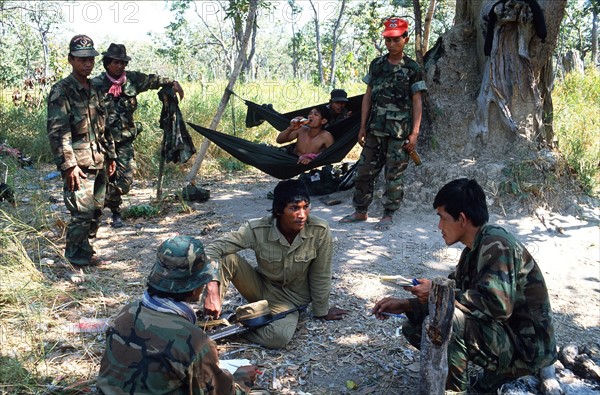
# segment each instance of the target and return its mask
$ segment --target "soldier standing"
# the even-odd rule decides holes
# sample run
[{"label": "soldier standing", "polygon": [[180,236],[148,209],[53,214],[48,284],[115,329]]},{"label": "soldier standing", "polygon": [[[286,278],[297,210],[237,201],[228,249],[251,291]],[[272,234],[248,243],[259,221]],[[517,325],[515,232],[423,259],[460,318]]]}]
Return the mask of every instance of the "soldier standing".
[{"label": "soldier standing", "polygon": [[48,100],[47,131],[56,165],[61,172],[64,183],[64,202],[71,215],[71,220],[67,228],[65,256],[72,264],[80,266],[104,264],[89,241],[95,237],[100,222],[106,189],[107,173],[105,169],[105,154],[108,158],[108,175],[114,174],[116,154],[113,141],[109,133],[105,133],[105,112],[98,93],[88,78],[93,69],[98,52],[94,48],[93,40],[85,35],[76,35],[70,40],[68,60],[72,67],[72,73],[51,87]]},{"label": "soldier standing", "polygon": [[353,201],[355,212],[342,218],[340,222],[346,223],[364,221],[368,218],[368,208],[372,202],[375,182],[385,164],[386,191],[382,199],[384,214],[375,229],[386,229],[393,223],[393,215],[399,208],[403,195],[403,184],[402,175],[408,164],[410,152],[415,151],[422,115],[422,92],[427,89],[420,68],[416,62],[404,54],[403,50],[409,39],[408,32],[408,24],[404,19],[391,18],[385,21],[383,35],[388,54],[373,60],[370,65],[368,74],[362,79],[368,86],[362,101],[361,110],[361,124],[358,137],[359,144],[363,147],[359,161],[355,182],[355,190]]},{"label": "soldier standing", "polygon": [[110,176],[105,204],[112,212],[112,227],[118,228],[123,226],[121,212],[122,196],[129,193],[133,180],[133,174],[136,168],[133,142],[142,129],[134,121],[134,113],[137,108],[137,95],[151,89],[158,89],[164,86],[172,86],[174,91],[179,94],[180,98],[184,98],[184,91],[178,82],[170,78],[133,71],[124,71],[131,59],[127,54],[126,47],[122,44],[111,43],[107,51],[103,53],[103,65],[106,71],[92,80],[93,85],[104,94],[104,104],[108,112],[107,123],[107,128],[110,132],[114,141],[117,154],[117,166],[115,174]]}]

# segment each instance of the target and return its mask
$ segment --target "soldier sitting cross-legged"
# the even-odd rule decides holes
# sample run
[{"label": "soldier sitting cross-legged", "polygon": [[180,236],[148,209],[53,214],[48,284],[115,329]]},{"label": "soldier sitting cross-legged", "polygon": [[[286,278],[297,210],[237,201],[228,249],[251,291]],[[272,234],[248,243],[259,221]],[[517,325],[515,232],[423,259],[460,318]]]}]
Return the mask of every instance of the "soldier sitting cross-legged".
[{"label": "soldier sitting cross-legged", "polygon": [[249,390],[256,377],[256,367],[252,365],[242,366],[232,375],[220,368],[216,345],[196,323],[196,314],[188,303],[198,301],[206,284],[214,278],[215,270],[208,264],[203,245],[199,240],[185,236],[176,236],[166,240],[159,247],[156,261],[147,280],[148,287],[141,299],[125,306],[107,331],[106,348],[102,357],[97,387],[101,394],[209,394],[213,395],[264,394],[269,392]]}]

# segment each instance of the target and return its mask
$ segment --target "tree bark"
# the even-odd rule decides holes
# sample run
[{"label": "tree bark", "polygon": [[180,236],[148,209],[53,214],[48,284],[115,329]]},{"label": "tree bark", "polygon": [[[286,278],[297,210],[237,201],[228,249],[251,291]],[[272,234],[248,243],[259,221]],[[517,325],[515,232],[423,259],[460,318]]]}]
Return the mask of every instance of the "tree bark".
[{"label": "tree bark", "polygon": [[591,48],[591,53],[592,63],[594,67],[600,66],[598,62],[599,61],[598,52],[598,34],[599,16],[596,7],[593,7],[592,13],[593,13],[592,27],[591,38],[592,43]]},{"label": "tree bark", "polygon": [[422,15],[419,0],[413,0],[413,8],[415,16],[415,29],[414,33],[416,61],[421,65],[423,65],[423,57],[425,53],[423,49],[422,24]]},{"label": "tree bark", "polygon": [[330,63],[331,70],[329,82],[332,87],[335,87],[336,55],[336,51],[340,34],[339,30],[341,22],[345,8],[347,0],[342,0],[338,17],[335,23],[332,34],[332,44],[331,65]]},{"label": "tree bark", "polygon": [[435,11],[436,6],[437,4],[437,0],[430,0],[428,10],[425,18],[425,22],[423,32],[423,38],[422,53],[425,54],[429,47],[429,40],[431,28],[431,25]]},{"label": "tree bark", "polygon": [[429,295],[429,314],[425,320],[422,331],[420,378],[421,385],[419,393],[423,395],[444,395],[445,387],[448,370],[448,361],[447,350],[452,331],[452,322],[454,311],[454,281],[446,278],[436,278],[433,282],[432,289]]},{"label": "tree bark", "polygon": [[[560,24],[568,0],[537,0],[541,8],[547,33],[544,41],[538,33],[539,25],[539,14],[534,18],[529,4],[524,0],[474,0],[456,2],[455,26],[440,38],[434,47],[427,53],[425,68],[429,99],[434,111],[432,139],[449,154],[449,159],[488,157],[492,151],[496,157],[513,156],[515,149],[537,149],[540,142],[547,142],[549,136],[544,127],[544,113],[551,113],[550,90],[542,88],[552,83],[546,81],[551,55],[556,46]],[[484,54],[485,37],[488,27],[484,20],[488,18],[493,7],[497,22],[490,32],[493,39],[489,57]]]},{"label": "tree bark", "polygon": [[[231,95],[231,93],[239,75],[246,56],[247,47],[256,17],[258,4],[258,0],[250,0],[250,2],[242,44],[235,63],[227,86],[224,92],[216,113],[209,127],[211,129],[216,129]],[[194,163],[186,179],[189,184],[194,184],[196,176],[205,157],[207,151],[211,141],[205,138],[199,150]]]},{"label": "tree bark", "polygon": [[322,87],[324,84],[324,78],[323,63],[321,49],[320,31],[319,16],[313,0],[309,0],[314,13],[315,36],[318,61],[318,66],[319,80]]}]

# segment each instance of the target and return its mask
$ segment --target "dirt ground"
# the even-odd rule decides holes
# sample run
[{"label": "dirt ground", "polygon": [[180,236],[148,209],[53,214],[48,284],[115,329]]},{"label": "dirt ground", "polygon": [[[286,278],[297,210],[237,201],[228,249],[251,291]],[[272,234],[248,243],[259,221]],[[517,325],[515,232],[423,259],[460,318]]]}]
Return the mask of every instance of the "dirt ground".
[{"label": "dirt ground", "polygon": [[[331,303],[350,311],[342,321],[324,322],[312,319],[309,313],[303,317],[293,341],[284,350],[268,350],[241,340],[221,342],[219,346],[222,359],[247,358],[260,366],[259,384],[276,394],[415,394],[419,385],[419,352],[406,342],[401,333],[402,319],[394,318],[381,323],[369,314],[374,303],[382,297],[391,295],[408,296],[406,291],[380,282],[379,276],[400,274],[409,277],[445,277],[457,262],[462,246],[445,246],[437,227],[437,218],[430,204],[436,189],[413,183],[408,185],[404,202],[389,230],[380,231],[373,229],[383,210],[378,201],[373,204],[368,222],[342,225],[337,220],[353,211],[351,204],[352,190],[313,198],[311,214],[328,220],[334,237],[334,267]],[[96,243],[101,256],[113,262],[107,266],[85,270],[86,283],[73,284],[66,273],[56,280],[58,286],[85,293],[78,304],[62,310],[59,317],[66,323],[91,318],[107,318],[117,313],[121,305],[141,295],[148,272],[155,259],[156,248],[164,239],[177,234],[195,236],[206,242],[240,226],[245,220],[266,215],[273,202],[266,197],[278,180],[250,171],[246,175],[208,180],[199,179],[199,185],[210,190],[211,198],[205,203],[180,203],[170,193],[176,193],[182,184],[165,187],[165,198],[160,215],[149,219],[126,219],[123,229],[110,228],[108,210]],[[577,203],[576,215],[563,215],[543,209],[514,208],[491,201],[491,222],[504,226],[516,234],[532,253],[543,271],[552,300],[558,344],[598,345],[600,337],[600,214],[598,206]],[[56,349],[52,360],[66,376],[70,372],[93,383],[104,345],[102,334],[65,334],[64,346]],[[150,183],[137,182],[126,201],[126,207],[154,202],[156,191]],[[52,196],[59,200],[51,207],[68,222],[68,216],[61,201],[58,181],[47,185]],[[225,307],[235,307],[243,302],[234,291],[230,291]],[[338,198],[342,202],[328,207],[324,201]]]}]

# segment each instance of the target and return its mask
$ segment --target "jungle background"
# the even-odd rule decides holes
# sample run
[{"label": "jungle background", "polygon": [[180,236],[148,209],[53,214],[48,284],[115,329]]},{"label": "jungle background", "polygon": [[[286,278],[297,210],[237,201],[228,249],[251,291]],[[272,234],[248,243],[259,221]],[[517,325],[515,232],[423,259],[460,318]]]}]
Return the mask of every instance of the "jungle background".
[{"label": "jungle background", "polygon": [[[234,159],[210,144],[198,173],[190,176],[192,162],[165,166],[166,193],[162,199],[155,199],[162,133],[158,123],[161,105],[154,91],[140,95],[136,117],[144,130],[136,141],[137,168],[135,189],[127,201],[128,227],[117,232],[106,225],[99,235],[99,246],[116,264],[103,270],[88,269],[78,274],[87,281],[78,284],[62,254],[65,225],[68,221],[45,130],[46,115],[45,100],[51,85],[71,72],[66,56],[70,36],[106,24],[106,30],[92,36],[97,50],[103,53],[111,42],[124,43],[132,60],[127,68],[179,79],[187,94],[180,104],[185,120],[257,142],[273,144],[277,131],[265,124],[252,129],[244,126],[246,107],[240,98],[273,105],[280,113],[327,101],[332,88],[345,88],[350,95],[365,93],[361,80],[371,60],[386,51],[380,36],[382,20],[391,14],[407,18],[412,28],[407,53],[425,67],[428,50],[437,48],[434,65],[426,66],[429,94],[419,147],[425,165],[407,170],[407,193],[398,224],[386,234],[373,232],[369,223],[348,229],[332,226],[336,242],[333,302],[359,310],[349,320],[329,326],[309,320],[287,351],[275,353],[241,344],[223,348],[224,354],[240,348],[239,354],[262,363],[267,374],[260,380],[277,393],[409,393],[418,383],[416,352],[394,335],[398,323],[379,324],[365,318],[368,304],[391,291],[383,285],[373,286],[377,274],[444,275],[453,263],[440,264],[440,256],[455,258],[455,252],[424,236],[435,228],[428,206],[438,187],[451,178],[466,175],[478,178],[489,196],[493,218],[521,233],[549,263],[545,272],[559,315],[561,345],[570,341],[597,348],[599,322],[598,199],[600,188],[600,78],[598,72],[598,1],[539,1],[547,14],[549,36],[545,44],[533,36],[529,51],[535,61],[550,47],[547,60],[552,66],[544,83],[552,97],[551,111],[544,111],[544,131],[528,121],[534,111],[514,112],[517,128],[508,131],[496,110],[491,109],[488,133],[472,133],[486,57],[479,55],[479,10],[491,2],[435,0],[349,1],[227,1],[105,2],[0,1],[0,158],[3,184],[14,194],[0,203],[0,392],[5,393],[91,393],[103,345],[101,333],[73,333],[68,326],[86,319],[105,319],[116,313],[120,305],[139,295],[159,241],[175,233],[190,234],[208,240],[237,227],[243,220],[263,215],[270,204],[265,197],[277,181]],[[351,210],[349,191],[333,196],[343,202],[337,209],[315,202],[315,212],[333,223]],[[179,191],[190,178],[211,191],[210,201],[202,204],[184,202]],[[115,25],[147,25],[150,33],[141,35],[110,32]],[[219,102],[234,76],[234,92],[217,118]],[[144,3],[151,3],[159,18],[141,19]],[[244,44],[247,18],[254,2],[257,15]],[[358,159],[358,145],[348,156],[349,161]],[[207,143],[198,135],[193,135],[197,147]],[[93,75],[103,72],[99,56]],[[412,227],[418,231],[420,245],[413,240]],[[389,336],[398,344],[385,350]],[[562,264],[567,257],[574,266],[571,270]],[[568,307],[572,300],[579,301],[576,308]],[[235,60],[243,59],[238,73]]]}]

